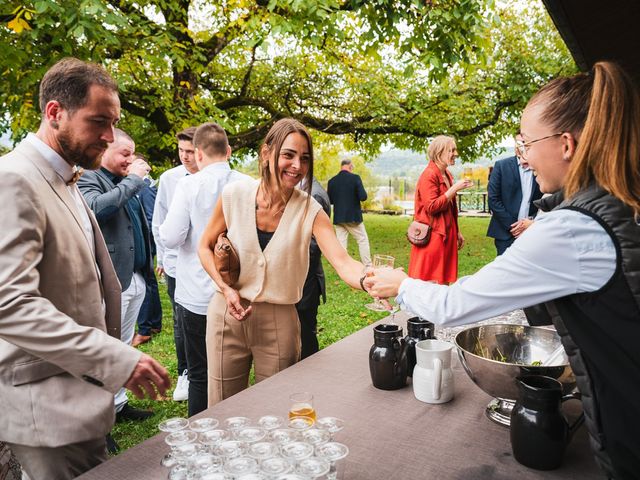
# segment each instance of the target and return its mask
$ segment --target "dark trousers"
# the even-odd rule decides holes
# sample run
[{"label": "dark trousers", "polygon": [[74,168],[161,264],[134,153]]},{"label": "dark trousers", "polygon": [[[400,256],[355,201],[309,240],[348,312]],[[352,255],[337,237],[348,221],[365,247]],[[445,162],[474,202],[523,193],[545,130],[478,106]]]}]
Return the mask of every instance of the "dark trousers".
[{"label": "dark trousers", "polygon": [[302,309],[296,307],[301,327],[301,360],[319,351],[319,345],[317,337],[317,316],[319,301],[308,308]]},{"label": "dark trousers", "polygon": [[206,334],[206,326],[207,322],[206,315],[199,315],[188,310],[179,304],[176,304],[176,317],[181,323],[183,329],[189,382],[188,411],[189,418],[206,409],[208,405],[208,386],[207,363]]},{"label": "dark trousers", "polygon": [[162,310],[157,280],[154,274],[145,279],[146,285],[146,289],[145,298],[139,312],[137,320],[138,330],[138,334],[146,336],[152,335],[151,329],[160,331],[162,327]]},{"label": "dark trousers", "polygon": [[506,250],[506,249],[512,245],[516,238],[512,237],[510,239],[504,240],[498,239],[494,239],[495,247],[496,245],[497,254],[498,256],[503,254]]},{"label": "dark trousers", "polygon": [[168,295],[172,305],[174,326],[174,341],[176,350],[178,375],[182,375],[183,372],[188,369],[185,351],[185,343],[182,325],[176,313],[176,305],[174,298],[176,284],[176,280],[175,278],[165,274]]}]

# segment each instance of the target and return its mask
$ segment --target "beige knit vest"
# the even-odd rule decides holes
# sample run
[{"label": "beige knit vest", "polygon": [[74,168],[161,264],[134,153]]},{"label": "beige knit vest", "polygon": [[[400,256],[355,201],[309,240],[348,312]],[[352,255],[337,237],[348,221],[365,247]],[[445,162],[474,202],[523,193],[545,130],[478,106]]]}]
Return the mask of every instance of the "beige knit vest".
[{"label": "beige knit vest", "polygon": [[241,297],[254,302],[266,302],[276,304],[295,304],[300,300],[309,265],[309,248],[314,220],[321,207],[312,197],[306,209],[308,194],[296,188],[288,202],[278,226],[272,238],[263,252],[260,248],[257,233],[255,205],[259,180],[234,182],[225,186],[222,195],[223,211],[228,230],[228,238],[238,253],[241,268],[238,282],[235,286]]}]

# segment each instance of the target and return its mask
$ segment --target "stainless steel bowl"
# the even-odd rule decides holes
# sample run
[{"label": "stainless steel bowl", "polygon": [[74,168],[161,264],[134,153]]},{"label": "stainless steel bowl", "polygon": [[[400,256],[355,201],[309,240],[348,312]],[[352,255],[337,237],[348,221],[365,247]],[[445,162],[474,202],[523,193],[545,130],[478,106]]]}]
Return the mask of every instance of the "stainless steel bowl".
[{"label": "stainless steel bowl", "polygon": [[[522,375],[532,374],[549,376],[561,382],[565,393],[571,392],[576,384],[574,375],[569,365],[563,361],[559,366],[545,366],[544,362],[561,344],[559,335],[551,328],[506,324],[491,324],[469,328],[456,335],[455,342],[461,363],[472,381],[488,394],[496,398],[487,407],[486,413],[489,418],[503,425],[509,425],[511,410],[518,396],[518,390],[515,378]],[[535,364],[542,361],[542,365]]]}]

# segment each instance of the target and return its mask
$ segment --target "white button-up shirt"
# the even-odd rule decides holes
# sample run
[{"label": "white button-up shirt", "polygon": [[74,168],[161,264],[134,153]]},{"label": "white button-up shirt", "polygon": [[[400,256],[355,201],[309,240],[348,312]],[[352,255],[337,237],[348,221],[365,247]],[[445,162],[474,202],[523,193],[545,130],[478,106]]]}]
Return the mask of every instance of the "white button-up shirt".
[{"label": "white button-up shirt", "polygon": [[189,174],[187,170],[182,164],[166,171],[160,176],[158,190],[154,206],[154,210],[152,220],[152,230],[156,246],[157,256],[157,265],[163,268],[168,276],[175,278],[176,274],[177,249],[166,248],[159,233],[160,226],[165,221],[169,207],[173,198],[178,181]]},{"label": "white button-up shirt", "polygon": [[473,275],[461,278],[449,287],[410,278],[403,281],[396,300],[401,307],[436,324],[448,326],[462,325],[482,320],[517,309],[578,293],[595,291],[603,287],[614,274],[616,267],[616,253],[613,240],[600,224],[589,216],[576,211],[560,209],[550,212],[535,222],[500,256]]},{"label": "white button-up shirt", "polygon": [[527,219],[529,215],[530,203],[533,187],[533,175],[531,170],[529,167],[525,168],[520,163],[518,166],[521,184],[522,198],[517,220]]},{"label": "white button-up shirt", "polygon": [[175,301],[192,313],[206,315],[208,304],[215,291],[214,283],[202,266],[198,256],[198,247],[200,239],[208,223],[222,189],[228,183],[244,179],[251,179],[247,175],[231,170],[227,162],[218,162],[208,166],[196,174],[185,177],[179,180],[167,215],[159,230],[161,240],[166,247],[177,250]]}]

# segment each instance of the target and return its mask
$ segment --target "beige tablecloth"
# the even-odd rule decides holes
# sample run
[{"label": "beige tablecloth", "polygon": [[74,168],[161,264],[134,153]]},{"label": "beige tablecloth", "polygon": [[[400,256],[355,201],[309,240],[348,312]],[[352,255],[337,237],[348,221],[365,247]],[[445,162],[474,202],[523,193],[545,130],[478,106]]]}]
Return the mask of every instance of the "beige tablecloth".
[{"label": "beige tablecloth", "polygon": [[[368,353],[373,341],[373,326],[369,326],[276,375],[222,402],[199,415],[223,419],[230,416],[248,416],[255,420],[265,414],[287,415],[289,393],[301,391],[313,391],[318,416],[335,416],[346,420],[346,426],[335,438],[350,447],[350,455],[338,464],[339,478],[350,480],[435,479],[483,480],[568,479],[584,480],[604,478],[595,464],[588,443],[584,426],[577,432],[568,448],[561,469],[549,472],[532,470],[517,463],[511,453],[508,428],[492,423],[484,414],[485,405],[492,399],[472,383],[458,362],[454,361],[455,383],[455,398],[445,405],[428,405],[415,399],[410,382],[402,390],[390,391],[378,390],[372,386],[368,364]],[[168,472],[159,461],[170,449],[163,441],[165,434],[159,434],[83,475],[80,479],[130,480],[165,479]],[[403,318],[398,315],[400,325],[405,326]]]}]

